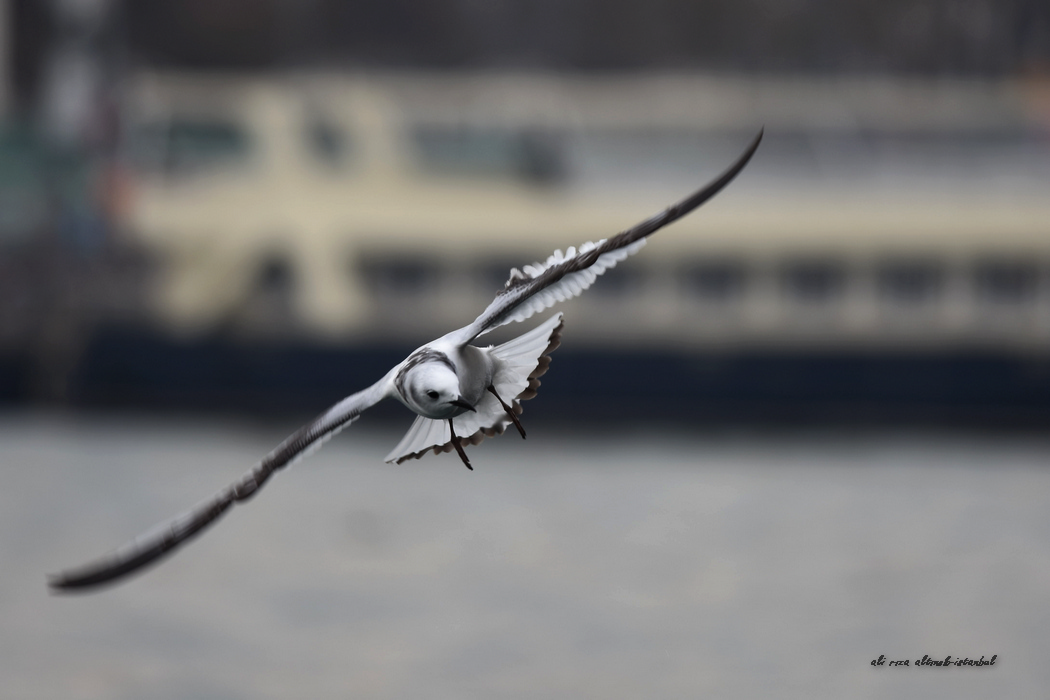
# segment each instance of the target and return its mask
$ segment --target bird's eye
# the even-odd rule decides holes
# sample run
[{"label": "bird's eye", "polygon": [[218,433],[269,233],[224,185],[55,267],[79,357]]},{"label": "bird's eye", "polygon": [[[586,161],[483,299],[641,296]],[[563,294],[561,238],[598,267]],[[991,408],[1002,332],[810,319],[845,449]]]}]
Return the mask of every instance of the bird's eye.
[{"label": "bird's eye", "polygon": [[431,398],[432,399],[436,399],[440,396],[438,392],[433,390],[430,390],[426,392],[427,396]]}]

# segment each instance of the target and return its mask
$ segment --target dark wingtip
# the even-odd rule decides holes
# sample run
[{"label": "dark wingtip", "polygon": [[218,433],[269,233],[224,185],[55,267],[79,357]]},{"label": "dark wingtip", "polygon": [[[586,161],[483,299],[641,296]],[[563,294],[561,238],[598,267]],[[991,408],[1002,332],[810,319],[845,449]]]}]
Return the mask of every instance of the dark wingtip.
[{"label": "dark wingtip", "polygon": [[183,544],[197,535],[226,512],[235,503],[232,492],[228,492],[223,497],[197,512],[187,521],[176,528],[172,523],[154,539],[143,542],[141,547],[132,548],[132,556],[122,555],[120,550],[109,556],[75,569],[49,576],[48,585],[53,592],[85,592],[95,590],[122,582],[132,575],[146,571],[150,567],[172,555]]},{"label": "dark wingtip", "polygon": [[47,574],[47,584],[50,594],[67,594],[84,593],[116,583],[115,577],[109,576],[104,577],[78,574],[74,572]]},{"label": "dark wingtip", "polygon": [[68,579],[61,575],[48,574],[48,592],[52,595],[57,595],[62,596],[94,593],[117,585],[119,581],[115,579],[109,579],[98,581],[81,582],[81,581]]},{"label": "dark wingtip", "polygon": [[764,125],[743,153],[719,176],[692,194],[660,213],[618,236],[624,239],[623,245],[649,235],[688,214],[716,195],[736,178],[753,157],[764,136]]},{"label": "dark wingtip", "polygon": [[82,567],[47,576],[48,586],[52,593],[73,593],[92,592],[117,585],[138,574],[143,573],[175,552],[179,543],[163,543],[125,560],[115,559],[103,560],[88,564]]},{"label": "dark wingtip", "polygon": [[123,560],[116,558],[105,559],[91,563],[79,568],[47,576],[50,592],[59,594],[92,592],[119,584],[132,575],[146,571],[150,566],[172,554],[176,550],[177,544],[162,543],[161,545],[150,548],[133,557]]},{"label": "dark wingtip", "polygon": [[749,145],[736,161],[732,164],[717,178],[680,204],[681,210],[677,216],[681,216],[693,210],[717,194],[735,178],[748,164],[757,150],[764,136],[764,126],[762,126],[757,134]]},{"label": "dark wingtip", "polygon": [[54,574],[47,574],[47,583],[50,591],[57,594],[80,593],[97,590],[118,584],[127,576],[138,570],[143,570],[157,559],[161,558],[161,554],[151,553],[149,557],[136,558],[121,565],[88,565],[81,569],[76,569]]}]

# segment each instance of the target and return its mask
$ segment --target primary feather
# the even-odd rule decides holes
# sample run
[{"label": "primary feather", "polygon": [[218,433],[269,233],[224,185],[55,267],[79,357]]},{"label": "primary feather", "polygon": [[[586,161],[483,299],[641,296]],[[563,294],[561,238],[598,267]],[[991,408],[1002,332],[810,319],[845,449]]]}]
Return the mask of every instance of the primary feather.
[{"label": "primary feather", "polygon": [[237,481],[194,508],[132,541],[109,556],[81,567],[49,577],[50,588],[57,590],[71,590],[97,586],[113,581],[142,568],[169,554],[220,518],[233,504],[251,499],[275,472],[304,458],[359,418],[362,412],[390,394],[393,371],[367,389],[347,397],[295,432]]},{"label": "primary feather", "polygon": [[764,133],[762,129],[738,159],[717,178],[689,196],[658,214],[608,239],[582,245],[578,251],[572,248],[564,255],[557,251],[544,263],[525,266],[523,270],[513,269],[504,288],[472,324],[447,335],[445,339],[466,343],[480,335],[511,322],[525,320],[537,312],[580,294],[601,274],[644,246],[646,237],[691,212],[714,196],[733,180],[748,163],[760,144]]}]

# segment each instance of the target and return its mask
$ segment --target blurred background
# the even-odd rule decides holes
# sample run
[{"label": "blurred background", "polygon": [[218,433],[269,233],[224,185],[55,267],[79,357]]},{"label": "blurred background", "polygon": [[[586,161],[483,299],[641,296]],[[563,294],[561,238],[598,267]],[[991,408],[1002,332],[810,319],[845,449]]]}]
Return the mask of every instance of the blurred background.
[{"label": "blurred background", "polygon": [[[1050,427],[1050,5],[1041,0],[746,0],[431,0],[0,0],[0,425],[5,511],[0,548],[13,576],[0,607],[31,610],[0,635],[19,697],[266,697],[309,686],[314,696],[373,695],[637,696],[686,694],[895,697],[1017,693],[1045,686],[1045,585],[1049,585]],[[524,445],[507,437],[476,448],[493,481],[461,483],[454,463],[434,457],[392,471],[378,463],[411,418],[399,405],[380,406],[300,473],[279,480],[298,509],[272,502],[226,536],[142,579],[93,599],[43,599],[42,573],[104,550],[220,487],[312,414],[374,381],[415,347],[474,320],[512,268],[626,228],[690,192],[727,167],[762,126],[766,137],[752,163],[728,189],[566,305],[564,342],[523,420],[538,429]],[[1005,654],[1015,666],[939,680],[869,675],[867,661],[880,655]],[[271,648],[290,635],[315,656],[284,669]],[[527,330],[528,323],[492,334],[495,343]],[[355,650],[354,661],[326,656],[334,646]],[[215,617],[219,599],[241,613]]]},{"label": "blurred background", "polygon": [[923,422],[1046,426],[1050,415],[1050,81],[1050,17],[1041,2],[774,3],[623,2],[390,4],[262,0],[172,1],[58,0],[4,3],[3,133],[0,145],[0,400],[10,406],[307,412],[373,380],[415,346],[472,320],[502,285],[510,267],[617,232],[679,198],[724,168],[763,124],[768,132],[756,163],[715,203],[660,235],[659,245],[611,273],[572,306],[547,410],[614,420],[624,400],[657,420]]}]

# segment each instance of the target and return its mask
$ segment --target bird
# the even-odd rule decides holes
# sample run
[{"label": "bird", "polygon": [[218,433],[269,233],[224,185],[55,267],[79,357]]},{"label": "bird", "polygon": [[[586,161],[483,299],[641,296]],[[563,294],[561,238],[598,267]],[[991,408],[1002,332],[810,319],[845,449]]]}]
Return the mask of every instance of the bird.
[{"label": "bird", "polygon": [[643,247],[649,235],[698,208],[728,185],[747,166],[764,136],[762,128],[739,157],[717,178],[665,210],[611,237],[553,253],[546,261],[512,269],[503,288],[472,323],[419,347],[372,385],[343,399],[288,437],[238,480],[198,506],[144,534],[106,556],[47,578],[53,592],[83,591],[118,582],[164,558],[209,527],[235,504],[251,499],[275,473],[302,459],[357,420],[366,409],[387,398],[395,398],[417,414],[412,426],[385,460],[389,463],[455,450],[466,469],[474,469],[463,447],[503,433],[512,424],[523,439],[527,434],[520,420],[521,402],[536,396],[539,380],[550,364],[550,354],[560,343],[564,315],[559,312],[532,330],[499,346],[479,347],[471,343],[481,335],[506,324],[523,321],[557,303],[580,295],[597,277]]}]

